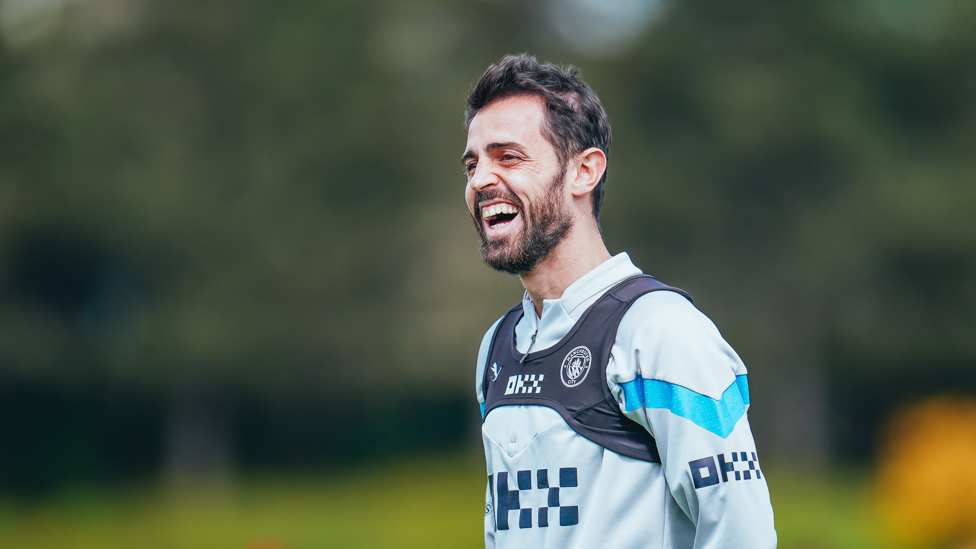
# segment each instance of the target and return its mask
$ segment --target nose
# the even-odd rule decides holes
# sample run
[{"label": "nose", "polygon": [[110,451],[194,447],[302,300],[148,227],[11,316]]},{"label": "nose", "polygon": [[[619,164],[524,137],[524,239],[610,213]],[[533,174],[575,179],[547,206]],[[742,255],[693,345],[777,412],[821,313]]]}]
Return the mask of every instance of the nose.
[{"label": "nose", "polygon": [[477,165],[474,172],[468,181],[468,185],[475,191],[480,191],[498,183],[498,178],[491,166],[490,162],[482,162]]}]

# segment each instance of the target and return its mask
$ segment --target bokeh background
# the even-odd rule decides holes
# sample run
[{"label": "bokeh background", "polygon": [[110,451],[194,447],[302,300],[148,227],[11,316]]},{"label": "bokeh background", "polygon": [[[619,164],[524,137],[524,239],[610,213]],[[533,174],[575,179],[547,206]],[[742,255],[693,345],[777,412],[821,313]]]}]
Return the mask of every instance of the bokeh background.
[{"label": "bokeh background", "polygon": [[579,66],[610,114],[614,136],[602,225],[611,253],[626,251],[643,270],[690,292],[750,367],[753,425],[784,549],[902,547],[959,549],[976,539],[976,162],[976,4],[965,0],[820,0],[812,2],[684,0],[0,0],[0,547],[188,548],[479,547],[485,477],[472,375],[482,332],[522,294],[519,281],[483,267],[462,197],[463,101],[483,70],[506,53],[531,52],[543,60]]}]

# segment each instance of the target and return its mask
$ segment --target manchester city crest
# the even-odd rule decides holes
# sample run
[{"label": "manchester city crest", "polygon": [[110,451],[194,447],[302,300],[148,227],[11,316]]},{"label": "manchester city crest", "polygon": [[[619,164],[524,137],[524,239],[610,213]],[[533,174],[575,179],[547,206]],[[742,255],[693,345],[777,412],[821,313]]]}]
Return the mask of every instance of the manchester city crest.
[{"label": "manchester city crest", "polygon": [[591,354],[589,349],[584,346],[580,346],[573,349],[567,354],[562,363],[561,370],[561,379],[563,384],[568,387],[572,388],[580,384],[586,377],[590,369],[591,361]]}]

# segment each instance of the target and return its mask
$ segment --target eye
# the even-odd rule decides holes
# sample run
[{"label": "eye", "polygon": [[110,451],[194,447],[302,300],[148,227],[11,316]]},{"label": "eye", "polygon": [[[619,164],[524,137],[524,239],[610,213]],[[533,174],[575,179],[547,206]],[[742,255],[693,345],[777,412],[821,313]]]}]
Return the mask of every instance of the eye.
[{"label": "eye", "polygon": [[469,162],[464,164],[463,170],[464,170],[466,176],[471,177],[473,174],[477,166],[477,162]]}]

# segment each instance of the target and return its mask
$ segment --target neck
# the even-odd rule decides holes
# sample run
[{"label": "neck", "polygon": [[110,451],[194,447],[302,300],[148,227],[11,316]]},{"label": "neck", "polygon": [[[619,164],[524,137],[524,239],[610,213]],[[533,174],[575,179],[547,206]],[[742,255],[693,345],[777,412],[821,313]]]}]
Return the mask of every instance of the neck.
[{"label": "neck", "polygon": [[533,302],[537,315],[541,317],[544,299],[559,299],[570,285],[611,257],[603,241],[595,221],[591,219],[586,223],[575,226],[550,255],[531,272],[520,275],[521,282]]}]

